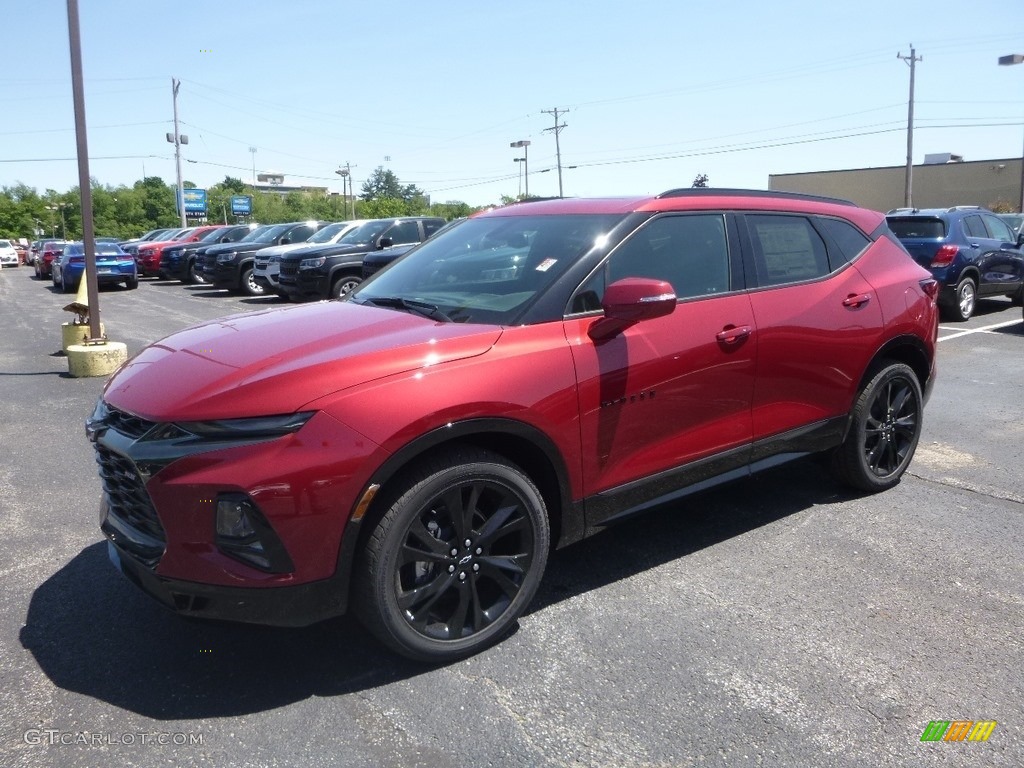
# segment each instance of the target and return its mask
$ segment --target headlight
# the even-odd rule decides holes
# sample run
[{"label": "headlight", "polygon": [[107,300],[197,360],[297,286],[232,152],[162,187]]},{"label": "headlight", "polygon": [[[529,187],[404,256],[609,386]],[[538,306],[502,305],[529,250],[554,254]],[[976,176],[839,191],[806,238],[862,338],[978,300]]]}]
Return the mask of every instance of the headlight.
[{"label": "headlight", "polygon": [[175,426],[200,438],[214,440],[228,440],[267,437],[275,437],[296,432],[313,416],[314,411],[289,414],[249,418],[193,422],[177,422]]},{"label": "headlight", "polygon": [[225,253],[218,254],[216,258],[218,263],[224,263],[231,262],[237,254],[233,251]]},{"label": "headlight", "polygon": [[326,257],[304,259],[300,262],[299,267],[301,269],[309,269],[318,268],[324,265],[326,261]]}]

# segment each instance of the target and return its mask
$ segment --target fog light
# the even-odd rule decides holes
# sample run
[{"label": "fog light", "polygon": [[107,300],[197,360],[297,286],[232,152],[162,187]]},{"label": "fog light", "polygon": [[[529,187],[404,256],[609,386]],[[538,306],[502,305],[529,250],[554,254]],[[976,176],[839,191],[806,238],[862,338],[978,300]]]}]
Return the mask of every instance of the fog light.
[{"label": "fog light", "polygon": [[251,536],[255,536],[256,532],[250,520],[249,512],[253,507],[247,500],[221,499],[217,505],[217,511],[216,528],[218,536],[234,539],[243,539]]},{"label": "fog light", "polygon": [[289,573],[294,571],[294,565],[283,544],[256,505],[248,496],[237,494],[224,494],[217,498],[215,529],[217,546],[224,553],[246,564],[271,573]]}]

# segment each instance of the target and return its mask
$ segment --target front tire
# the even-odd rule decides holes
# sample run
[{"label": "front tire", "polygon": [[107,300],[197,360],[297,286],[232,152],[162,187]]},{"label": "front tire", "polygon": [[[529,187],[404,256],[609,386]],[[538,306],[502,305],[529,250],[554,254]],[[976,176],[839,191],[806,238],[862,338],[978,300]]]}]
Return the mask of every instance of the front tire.
[{"label": "front tire", "polygon": [[887,490],[897,484],[910,463],[919,440],[922,428],[923,402],[920,385],[914,371],[907,365],[890,361],[877,371],[860,393],[854,406],[851,422],[845,441],[833,454],[833,469],[838,479],[854,488],[871,493]]},{"label": "front tire", "polygon": [[266,292],[265,288],[254,280],[253,269],[250,267],[245,269],[242,273],[240,281],[243,292],[250,296],[264,296]]},{"label": "front tire", "polygon": [[538,488],[522,470],[499,455],[480,449],[468,447],[449,451],[416,466],[398,482],[397,492],[369,538],[356,572],[355,609],[366,627],[391,649],[414,660],[443,664],[478,652],[508,633],[536,593],[547,559],[550,537],[546,507]]},{"label": "front tire", "polygon": [[362,282],[360,277],[353,275],[342,275],[333,282],[331,289],[331,297],[337,299],[344,297],[358,286]]}]

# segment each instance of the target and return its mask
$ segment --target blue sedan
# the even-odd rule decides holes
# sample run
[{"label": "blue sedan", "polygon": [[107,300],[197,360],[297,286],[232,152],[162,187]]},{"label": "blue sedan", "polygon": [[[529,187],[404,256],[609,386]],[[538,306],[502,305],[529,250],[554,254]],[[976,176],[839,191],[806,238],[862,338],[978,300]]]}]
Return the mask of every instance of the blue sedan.
[{"label": "blue sedan", "polygon": [[[96,257],[98,285],[124,283],[128,289],[138,288],[138,276],[136,263],[133,256],[124,251],[116,243],[96,242]],[[85,269],[85,257],[84,244],[80,242],[67,244],[60,257],[53,262],[52,277],[54,285],[60,285],[64,292],[70,292],[76,289]]]}]

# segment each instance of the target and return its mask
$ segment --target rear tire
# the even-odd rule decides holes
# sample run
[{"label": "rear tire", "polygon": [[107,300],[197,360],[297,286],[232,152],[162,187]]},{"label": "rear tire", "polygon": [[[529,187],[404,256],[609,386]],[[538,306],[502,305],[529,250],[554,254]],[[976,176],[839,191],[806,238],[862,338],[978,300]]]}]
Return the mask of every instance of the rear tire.
[{"label": "rear tire", "polygon": [[845,440],[834,452],[832,466],[835,474],[839,480],[857,489],[871,493],[887,490],[897,484],[910,463],[919,440],[922,428],[923,402],[920,385],[914,371],[905,364],[887,361],[871,378],[861,391],[854,405],[851,421]]},{"label": "rear tire", "polygon": [[522,470],[495,453],[470,447],[449,450],[416,465],[396,483],[395,495],[373,531],[355,569],[354,607],[365,626],[393,651],[418,661],[445,663],[477,653],[508,633],[535,595],[546,563],[550,537],[546,507],[538,488]]},{"label": "rear tire", "polygon": [[128,278],[125,283],[127,289],[132,290],[137,289],[139,285],[138,277],[133,278]]},{"label": "rear tire", "polygon": [[977,301],[977,286],[972,277],[964,277],[957,285],[952,303],[946,307],[946,312],[953,320],[961,322],[967,321],[974,313]]}]

